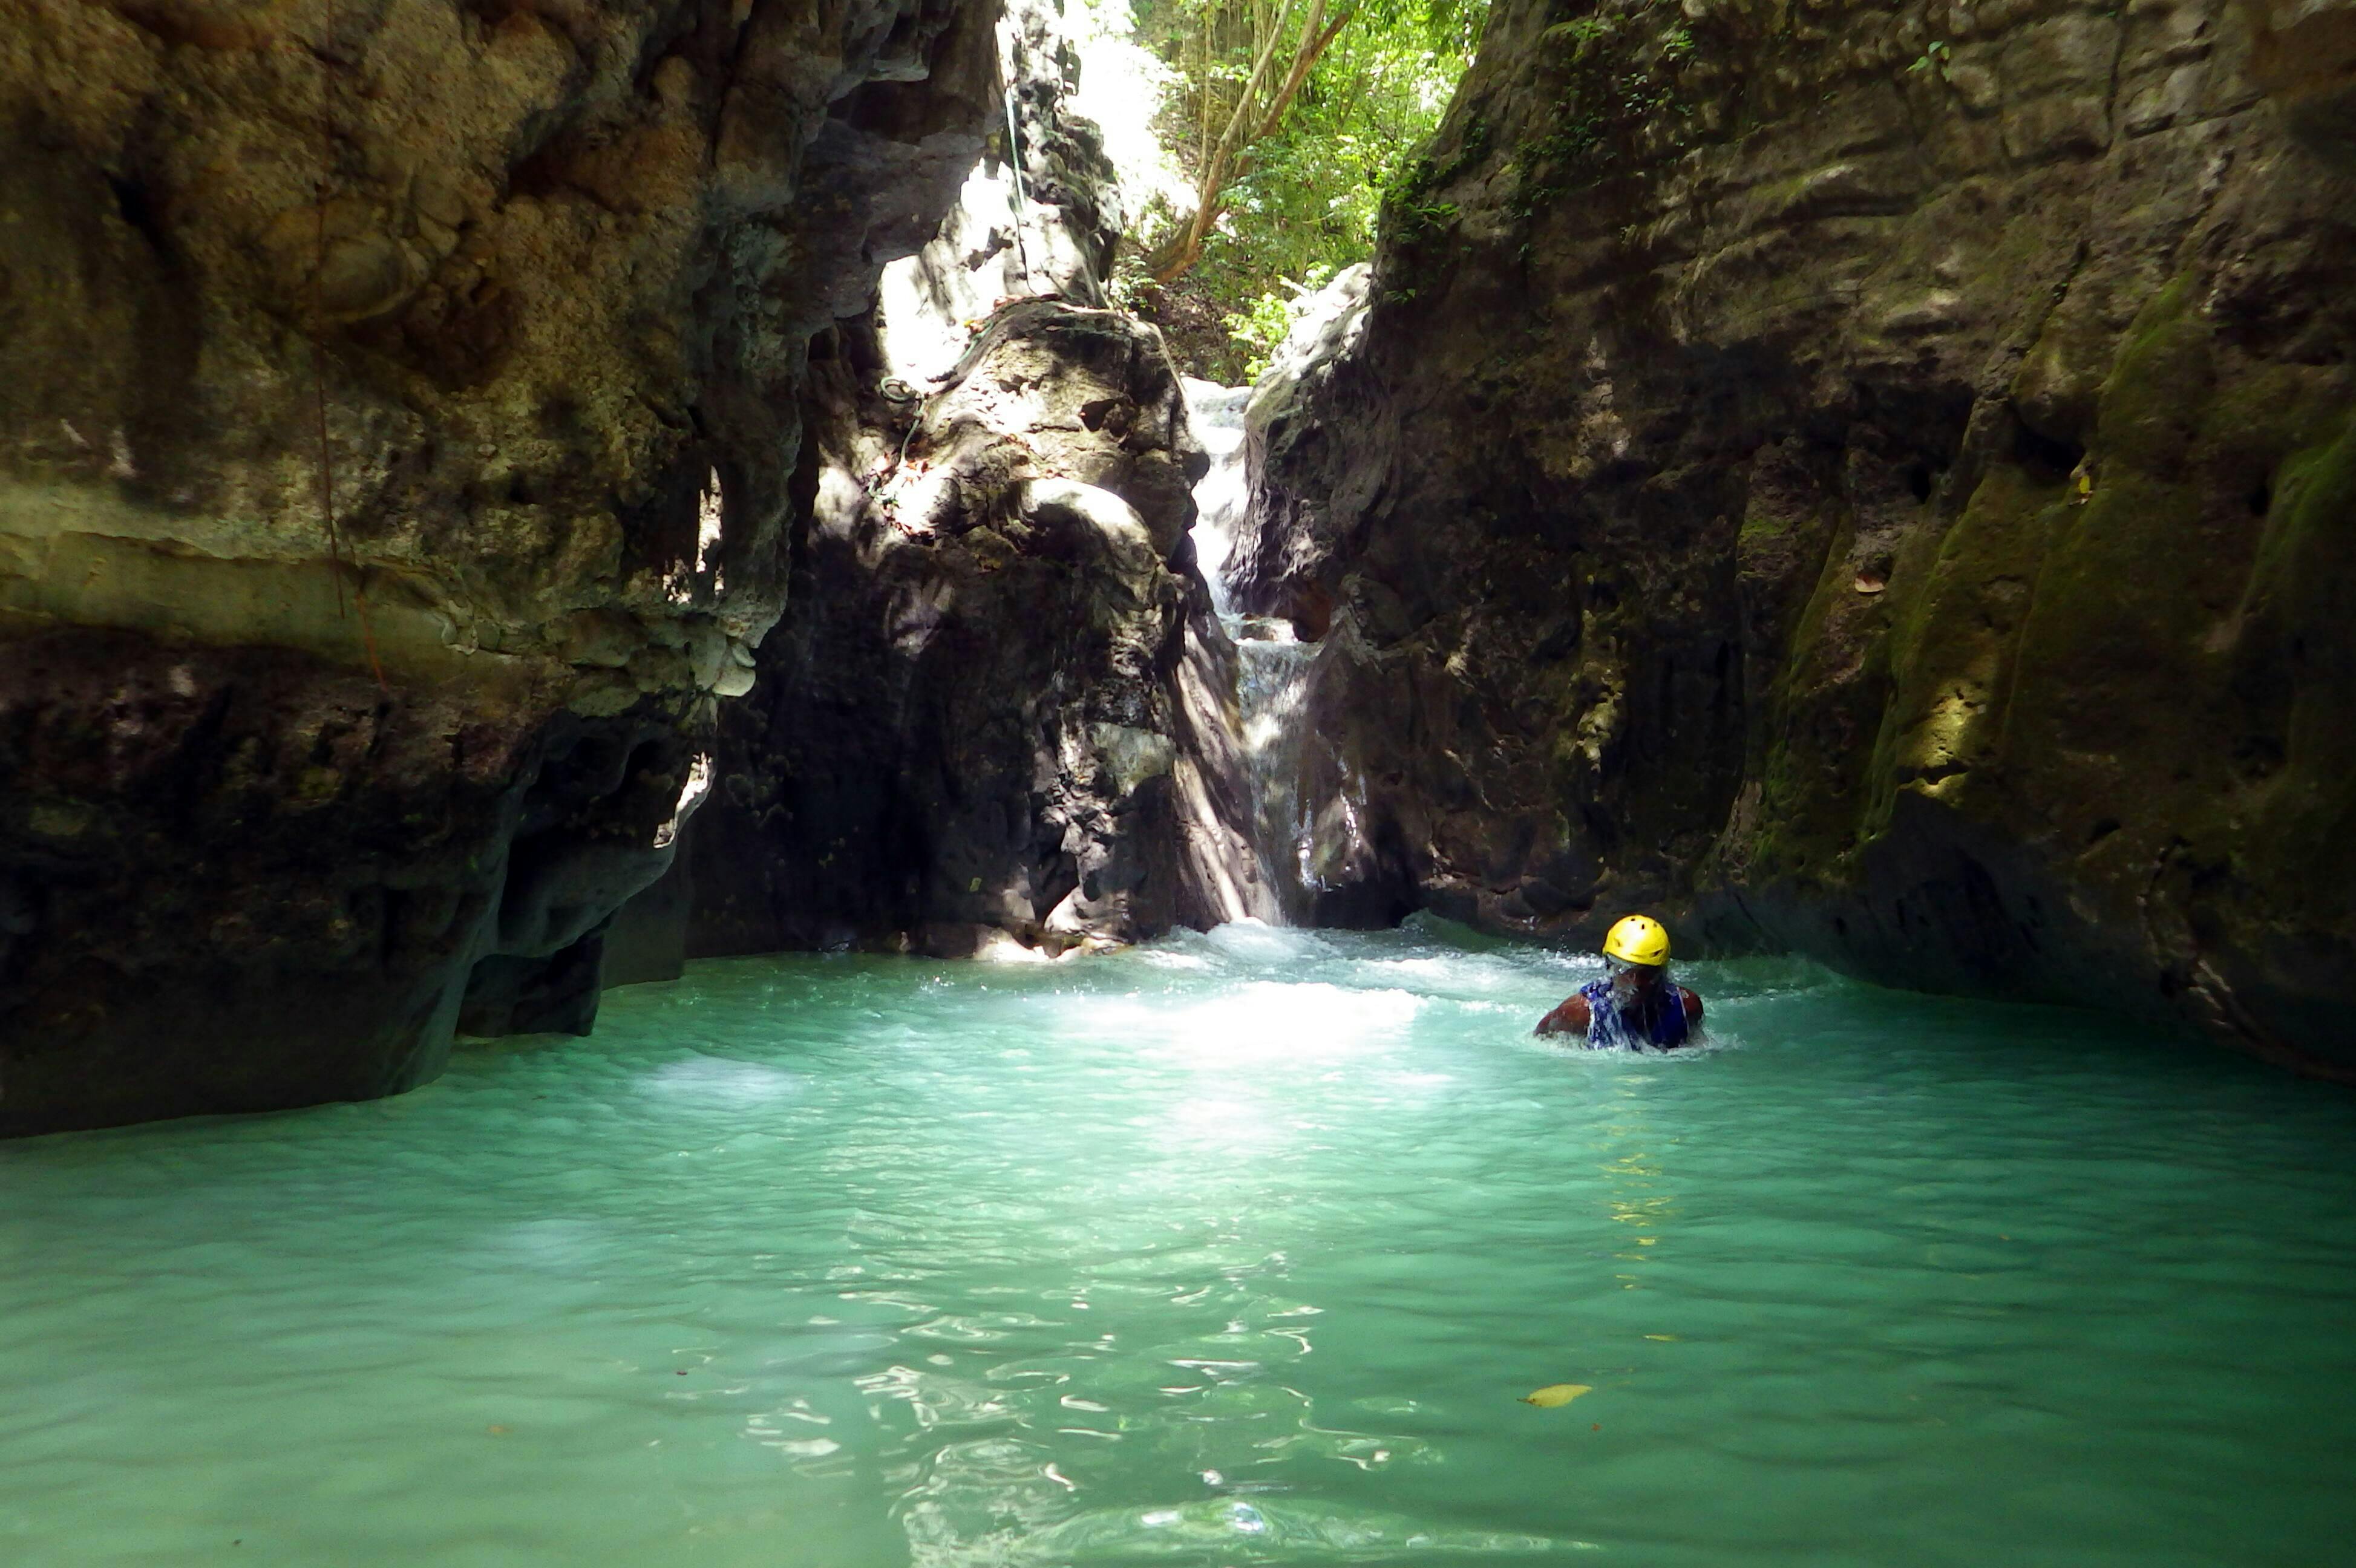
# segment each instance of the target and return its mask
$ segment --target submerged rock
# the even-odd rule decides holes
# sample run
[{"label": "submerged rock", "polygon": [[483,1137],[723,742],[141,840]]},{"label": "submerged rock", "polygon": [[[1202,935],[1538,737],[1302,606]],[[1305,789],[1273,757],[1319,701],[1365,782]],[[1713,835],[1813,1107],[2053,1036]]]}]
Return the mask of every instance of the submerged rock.
[{"label": "submerged rock", "polygon": [[1331,894],[1388,909],[1417,901],[1494,929],[1586,938],[1631,906],[1676,907],[1715,943],[1787,944],[1884,983],[2188,1018],[2242,1047],[2319,1071],[2356,1072],[2356,773],[2348,766],[2356,692],[2348,538],[2356,450],[2356,188],[2345,171],[2346,5],[1833,5],[1794,24],[1753,6],[1606,5],[1567,25],[1536,0],[1505,0],[1434,146],[1389,206],[1362,329],[1333,334],[1269,409],[1244,602],[1323,635],[1309,703],[1332,746],[1310,782]]}]

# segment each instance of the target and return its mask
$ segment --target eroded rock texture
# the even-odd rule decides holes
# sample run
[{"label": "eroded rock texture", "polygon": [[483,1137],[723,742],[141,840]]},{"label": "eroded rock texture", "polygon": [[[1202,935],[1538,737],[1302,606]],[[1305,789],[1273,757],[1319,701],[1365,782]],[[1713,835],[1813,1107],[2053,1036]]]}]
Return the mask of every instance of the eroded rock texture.
[{"label": "eroded rock texture", "polygon": [[873,384],[880,361],[848,323],[820,371],[813,411],[819,475],[794,610],[761,651],[761,684],[723,722],[722,796],[695,829],[698,952],[912,941],[927,951],[958,956],[1006,938],[1052,950],[1088,940],[1122,941],[1246,912],[1219,905],[1190,847],[1194,833],[1247,818],[1239,800],[1206,808],[1216,764],[1192,727],[1205,690],[1218,689],[1200,639],[1217,636],[1186,535],[1204,453],[1188,432],[1182,390],[1157,334],[1113,313],[1034,300],[999,312],[939,392],[896,407]]},{"label": "eroded rock texture", "polygon": [[493,0],[0,0],[0,1133],[389,1092],[435,1072],[464,1006],[475,1029],[585,1027],[605,917],[666,866],[715,704],[751,687],[752,647],[782,610],[808,338],[867,304],[879,266],[928,240],[999,111],[990,7],[939,0],[681,0],[637,5]]},{"label": "eroded rock texture", "polygon": [[812,431],[791,610],[759,653],[755,692],[723,720],[718,792],[691,835],[692,953],[853,944],[955,955],[1062,953],[1273,910],[1247,839],[1252,812],[1237,734],[1235,654],[1213,615],[1189,535],[1206,454],[1189,427],[1184,392],[1157,332],[1098,304],[1120,209],[1094,126],[1063,108],[1076,66],[1044,5],[1012,9],[1000,45],[1019,125],[1020,192],[1002,143],[975,172],[933,243],[887,272],[873,310],[844,321],[819,347],[804,416]]},{"label": "eroded rock texture", "polygon": [[2348,355],[2356,324],[2356,189],[2350,184],[2355,9],[2333,0],[1816,4],[1556,5],[1505,0],[1422,176],[1393,204],[1362,333],[1255,421],[1266,455],[1251,603],[1328,630],[1313,703],[1329,741],[1312,773],[1333,891],[1393,909],[1419,901],[1503,929],[1581,934],[1633,905],[1683,905],[1719,941],[1785,944],[1887,983],[2186,1017],[2248,1049],[2323,1072],[2356,1070],[2356,432]]}]

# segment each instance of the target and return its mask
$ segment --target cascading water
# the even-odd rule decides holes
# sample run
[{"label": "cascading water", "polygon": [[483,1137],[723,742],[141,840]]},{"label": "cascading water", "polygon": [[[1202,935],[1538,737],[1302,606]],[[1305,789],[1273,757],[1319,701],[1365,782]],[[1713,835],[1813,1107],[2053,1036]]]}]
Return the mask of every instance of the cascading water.
[{"label": "cascading water", "polygon": [[1244,416],[1253,389],[1249,387],[1226,387],[1190,377],[1183,379],[1191,426],[1208,454],[1211,465],[1192,491],[1198,511],[1193,532],[1197,560],[1222,623],[1231,627],[1238,621],[1226,578],[1236,530],[1246,514],[1248,502],[1248,475],[1246,462]]},{"label": "cascading water", "polygon": [[1237,637],[1239,658],[1238,699],[1242,713],[1244,750],[1254,807],[1254,837],[1287,923],[1299,923],[1308,906],[1312,826],[1301,785],[1303,753],[1309,729],[1304,713],[1307,677],[1317,648],[1298,641],[1288,624],[1276,619],[1237,617],[1228,635]]},{"label": "cascading water", "polygon": [[1301,643],[1283,618],[1241,614],[1235,607],[1226,571],[1248,501],[1243,413],[1253,390],[1190,379],[1185,381],[1191,423],[1211,458],[1211,466],[1194,492],[1198,513],[1194,531],[1197,558],[1221,625],[1237,647],[1240,741],[1252,803],[1254,848],[1285,923],[1297,923],[1307,910],[1312,825],[1300,784],[1308,726],[1303,710],[1307,677],[1316,645]]}]

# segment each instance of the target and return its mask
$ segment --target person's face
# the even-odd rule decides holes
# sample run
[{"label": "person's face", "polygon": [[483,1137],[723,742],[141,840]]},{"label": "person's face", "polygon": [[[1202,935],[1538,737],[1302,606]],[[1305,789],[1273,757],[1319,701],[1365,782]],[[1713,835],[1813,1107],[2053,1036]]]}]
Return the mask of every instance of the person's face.
[{"label": "person's face", "polygon": [[1633,965],[1618,959],[1607,958],[1606,963],[1614,994],[1624,999],[1640,999],[1647,996],[1661,983],[1663,971],[1660,967]]}]

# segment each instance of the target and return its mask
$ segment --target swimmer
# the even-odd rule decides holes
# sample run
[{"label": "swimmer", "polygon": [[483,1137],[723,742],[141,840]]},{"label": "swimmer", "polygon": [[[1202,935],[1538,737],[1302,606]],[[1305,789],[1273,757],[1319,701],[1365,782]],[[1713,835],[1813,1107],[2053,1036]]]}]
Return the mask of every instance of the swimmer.
[{"label": "swimmer", "polygon": [[1538,1021],[1535,1034],[1581,1033],[1590,1047],[1676,1047],[1688,1042],[1703,1019],[1703,1004],[1695,993],[1667,980],[1665,971],[1670,941],[1664,926],[1645,915],[1629,915],[1612,925],[1602,945],[1607,975],[1582,987]]}]

